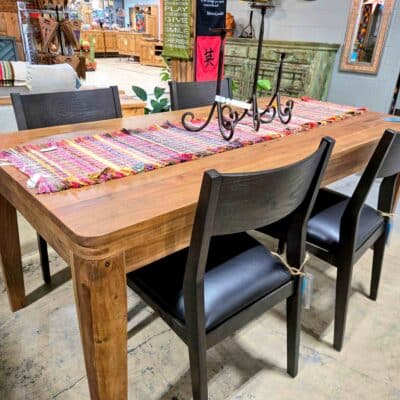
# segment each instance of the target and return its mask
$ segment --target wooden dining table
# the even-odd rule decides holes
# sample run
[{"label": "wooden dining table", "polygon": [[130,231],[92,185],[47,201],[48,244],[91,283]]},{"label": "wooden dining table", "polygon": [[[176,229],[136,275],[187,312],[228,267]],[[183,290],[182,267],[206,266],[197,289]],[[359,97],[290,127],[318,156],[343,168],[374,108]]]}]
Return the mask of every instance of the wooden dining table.
[{"label": "wooden dining table", "polygon": [[[400,125],[384,121],[385,115],[374,112],[366,112],[361,115],[301,133],[218,154],[93,186],[50,194],[36,194],[36,190],[27,188],[27,176],[11,166],[0,166],[0,251],[5,283],[11,309],[16,311],[26,306],[26,301],[17,220],[17,210],[71,267],[74,292],[91,399],[96,400],[124,400],[128,399],[127,370],[127,297],[126,274],[188,246],[203,173],[211,168],[223,172],[239,172],[264,170],[282,166],[300,160],[316,150],[322,137],[330,136],[337,141],[323,183],[325,185],[362,170],[385,129],[397,129]],[[147,116],[126,118],[24,131],[0,135],[0,150],[26,143],[42,142],[53,136],[70,137],[143,127],[168,120],[175,121],[180,119],[182,111]],[[199,108],[196,113],[205,116],[209,108]]]}]

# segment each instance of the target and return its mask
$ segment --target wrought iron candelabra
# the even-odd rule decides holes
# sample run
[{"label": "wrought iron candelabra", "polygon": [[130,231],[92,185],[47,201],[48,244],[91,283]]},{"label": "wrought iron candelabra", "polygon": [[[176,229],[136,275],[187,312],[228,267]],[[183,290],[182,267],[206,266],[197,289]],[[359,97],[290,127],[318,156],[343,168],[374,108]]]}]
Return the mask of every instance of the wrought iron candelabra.
[{"label": "wrought iron candelabra", "polygon": [[257,56],[255,66],[252,93],[248,103],[252,105],[250,110],[245,110],[239,118],[240,122],[244,117],[249,116],[253,119],[253,127],[257,132],[260,128],[261,124],[271,123],[277,115],[283,124],[288,124],[292,117],[292,112],[294,105],[294,101],[288,100],[283,107],[281,101],[280,89],[283,69],[283,64],[286,57],[286,53],[280,53],[280,60],[275,90],[266,108],[262,110],[258,109],[257,86],[259,75],[262,53],[265,24],[265,19],[266,11],[275,7],[272,3],[264,3],[252,2],[251,8],[261,10],[261,20],[258,43]]},{"label": "wrought iron candelabra", "polygon": [[[231,106],[224,104],[219,101],[215,100],[211,108],[208,116],[205,122],[200,125],[193,125],[193,121],[196,119],[194,114],[191,112],[187,112],[182,115],[182,124],[184,128],[190,131],[197,132],[202,130],[208,126],[217,109],[218,123],[220,132],[224,139],[228,141],[233,137],[235,128],[239,120],[239,115],[237,111],[233,110]],[[223,72],[224,50],[224,44],[227,33],[233,30],[224,28],[212,29],[213,32],[219,32],[221,40],[218,65],[218,75],[216,89],[216,97],[221,96]]]},{"label": "wrought iron candelabra", "polygon": [[233,136],[236,125],[244,118],[248,115],[253,121],[253,127],[257,132],[260,128],[261,124],[271,123],[277,115],[283,124],[288,124],[292,117],[292,112],[294,105],[294,101],[288,100],[283,106],[281,103],[280,89],[283,69],[283,65],[286,55],[284,52],[280,53],[280,60],[275,90],[271,98],[269,103],[265,109],[258,109],[257,86],[261,62],[265,22],[265,17],[267,9],[271,9],[275,7],[271,2],[253,2],[251,5],[252,9],[261,9],[261,20],[258,44],[257,56],[255,65],[253,86],[251,96],[245,104],[244,111],[240,114],[229,105],[220,101],[221,95],[223,72],[224,50],[224,44],[227,33],[232,30],[224,28],[213,29],[214,32],[218,32],[221,38],[221,42],[218,65],[218,75],[216,87],[216,99],[212,105],[208,116],[204,123],[200,125],[194,125],[193,122],[196,118],[193,112],[187,112],[182,115],[182,124],[188,131],[199,132],[208,126],[216,110],[217,112],[219,129],[224,139],[229,141]]}]

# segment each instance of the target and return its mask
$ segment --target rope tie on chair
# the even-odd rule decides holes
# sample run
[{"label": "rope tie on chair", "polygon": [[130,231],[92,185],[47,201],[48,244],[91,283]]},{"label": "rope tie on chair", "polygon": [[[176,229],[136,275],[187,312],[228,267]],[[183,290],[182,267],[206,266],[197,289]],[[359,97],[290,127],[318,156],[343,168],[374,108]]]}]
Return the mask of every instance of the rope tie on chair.
[{"label": "rope tie on chair", "polygon": [[310,258],[310,256],[307,252],[305,258],[301,266],[298,268],[290,266],[284,257],[283,258],[280,254],[273,252],[271,252],[271,254],[280,260],[282,264],[286,267],[292,276],[305,276],[305,274],[303,270]]},{"label": "rope tie on chair", "polygon": [[380,213],[382,217],[393,218],[397,217],[398,215],[395,213],[389,213],[378,210],[379,214]]}]

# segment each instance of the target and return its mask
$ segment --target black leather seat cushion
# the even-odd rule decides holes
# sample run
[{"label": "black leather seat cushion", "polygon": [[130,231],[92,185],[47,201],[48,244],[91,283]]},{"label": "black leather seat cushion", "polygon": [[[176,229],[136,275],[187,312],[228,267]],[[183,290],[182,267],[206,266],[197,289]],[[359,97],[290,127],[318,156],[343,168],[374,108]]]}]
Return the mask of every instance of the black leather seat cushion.
[{"label": "black leather seat cushion", "polygon": [[[309,220],[307,234],[307,242],[330,251],[335,249],[339,245],[341,219],[349,200],[343,200],[319,212]],[[384,219],[379,212],[370,206],[364,205],[360,215],[359,228],[357,233],[356,248],[360,248],[365,241],[378,229],[383,225]],[[320,205],[316,203],[316,208],[319,209]]]},{"label": "black leather seat cushion", "polygon": [[[206,330],[209,331],[222,322],[269,293],[290,281],[292,277],[284,266],[262,246],[248,235],[244,233],[220,237],[214,237],[211,242],[205,277],[205,300]],[[188,251],[185,249],[128,275],[128,285],[132,282],[136,285],[155,301],[161,308],[182,322],[185,323],[184,304],[182,289],[184,273]]]}]

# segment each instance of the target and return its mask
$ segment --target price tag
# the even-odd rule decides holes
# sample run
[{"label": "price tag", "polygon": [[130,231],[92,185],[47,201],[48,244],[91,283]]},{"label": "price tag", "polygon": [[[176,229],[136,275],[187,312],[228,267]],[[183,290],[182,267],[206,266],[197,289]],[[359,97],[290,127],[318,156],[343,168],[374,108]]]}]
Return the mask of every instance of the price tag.
[{"label": "price tag", "polygon": [[311,305],[313,286],[314,277],[311,273],[307,272],[306,272],[302,280],[302,285],[301,290],[303,298],[303,305],[305,309],[311,309]]}]

